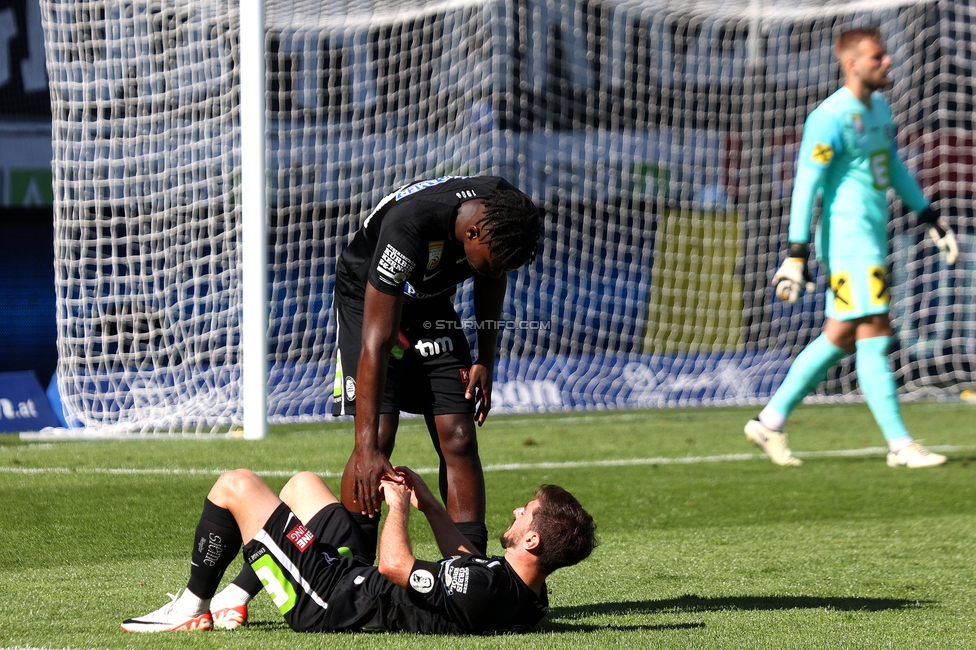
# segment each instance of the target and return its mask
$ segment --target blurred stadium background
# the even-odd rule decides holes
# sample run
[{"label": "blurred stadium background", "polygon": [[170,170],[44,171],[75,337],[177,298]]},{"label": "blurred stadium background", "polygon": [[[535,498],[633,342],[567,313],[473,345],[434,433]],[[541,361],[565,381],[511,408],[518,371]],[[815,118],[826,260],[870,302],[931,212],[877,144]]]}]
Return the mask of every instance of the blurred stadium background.
[{"label": "blurred stadium background", "polygon": [[[511,276],[495,389],[495,408],[502,412],[760,403],[779,385],[792,354],[820,331],[822,292],[790,308],[774,301],[768,281],[781,258],[795,158],[806,114],[841,84],[829,47],[837,34],[850,27],[879,26],[894,60],[891,100],[904,158],[959,235],[962,255],[954,267],[946,267],[897,200],[893,203],[893,314],[898,334],[892,360],[905,397],[950,397],[973,385],[976,350],[976,258],[973,249],[976,11],[969,2],[775,1],[684,2],[591,0],[561,3],[538,0],[349,3],[325,0],[266,4],[270,294],[270,418],[274,423],[321,418],[330,410],[334,329],[331,312],[333,261],[365,214],[389,189],[421,177],[455,174],[501,174],[530,193],[547,211],[547,231],[538,260]],[[0,34],[6,37],[7,61],[0,59],[3,282],[1,370],[32,369],[44,383],[57,366],[68,425],[143,431],[204,430],[240,423],[240,230],[239,14],[231,3],[85,0],[20,2],[0,3]],[[817,399],[857,399],[852,363],[843,363],[820,389]],[[471,314],[466,288],[457,297],[464,314]]]}]

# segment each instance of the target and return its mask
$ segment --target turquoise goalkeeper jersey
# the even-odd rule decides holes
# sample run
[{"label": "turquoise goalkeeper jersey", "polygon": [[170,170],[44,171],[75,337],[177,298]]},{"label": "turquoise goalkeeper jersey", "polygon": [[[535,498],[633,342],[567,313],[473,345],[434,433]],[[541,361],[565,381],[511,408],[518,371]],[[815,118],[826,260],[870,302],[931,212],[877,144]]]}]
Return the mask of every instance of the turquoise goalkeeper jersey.
[{"label": "turquoise goalkeeper jersey", "polygon": [[790,212],[789,239],[791,243],[809,243],[815,197],[821,192],[821,208],[816,241],[817,257],[828,262],[832,258],[871,258],[883,265],[889,251],[887,225],[890,217],[887,195],[889,187],[894,189],[910,209],[918,213],[930,205],[918,184],[909,173],[897,152],[895,127],[889,107],[881,93],[873,92],[870,108],[857,99],[845,86],[828,98],[809,115],[804,127]]}]

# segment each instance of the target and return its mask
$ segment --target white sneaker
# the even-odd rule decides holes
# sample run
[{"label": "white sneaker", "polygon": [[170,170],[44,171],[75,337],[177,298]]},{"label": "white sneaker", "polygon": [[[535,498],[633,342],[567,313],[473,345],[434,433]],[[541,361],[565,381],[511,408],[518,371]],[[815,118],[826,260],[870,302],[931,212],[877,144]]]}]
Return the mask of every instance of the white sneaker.
[{"label": "white sneaker", "polygon": [[744,429],[747,439],[763,449],[773,463],[782,466],[797,466],[802,465],[803,461],[793,456],[787,444],[788,439],[786,434],[769,429],[754,419],[747,422]]},{"label": "white sneaker", "polygon": [[909,468],[921,468],[938,466],[944,464],[947,460],[946,456],[932,452],[927,449],[917,442],[913,442],[909,444],[897,452],[889,452],[887,455],[887,465],[890,467],[896,467],[903,466]]},{"label": "white sneaker", "polygon": [[213,627],[213,621],[211,613],[207,611],[201,614],[187,615],[173,611],[178,596],[174,594],[166,594],[171,598],[171,602],[153,612],[139,618],[125,620],[121,625],[121,630],[129,632],[156,632],[179,631],[210,631]]}]

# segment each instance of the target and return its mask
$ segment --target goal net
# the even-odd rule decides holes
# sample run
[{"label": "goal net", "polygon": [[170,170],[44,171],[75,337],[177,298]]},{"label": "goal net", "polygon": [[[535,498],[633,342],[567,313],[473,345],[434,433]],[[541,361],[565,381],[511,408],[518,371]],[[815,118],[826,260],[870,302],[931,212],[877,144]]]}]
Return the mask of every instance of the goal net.
[{"label": "goal net", "polygon": [[[330,412],[335,338],[332,299],[335,259],[371,208],[391,189],[414,179],[447,175],[500,174],[530,194],[546,212],[546,229],[537,261],[510,276],[492,404],[498,412],[762,403],[782,380],[791,358],[822,328],[824,279],[814,264],[819,290],[790,307],[774,299],[769,280],[783,257],[795,161],[805,116],[841,84],[830,44],[847,27],[878,26],[894,61],[890,97],[903,157],[959,236],[961,259],[949,268],[897,199],[892,202],[892,313],[897,334],[891,361],[905,396],[950,395],[974,384],[972,361],[976,356],[976,259],[973,252],[974,148],[973,99],[976,10],[965,2],[584,0],[562,4],[537,0],[371,1],[297,0],[266,3],[269,308],[269,416],[273,423],[324,418]],[[53,119],[60,394],[71,426],[129,431],[209,431],[241,423],[241,271],[239,10],[236,3],[205,0],[42,0]],[[851,362],[835,369],[813,399],[859,399]],[[456,300],[474,338],[470,287],[463,286]]]}]

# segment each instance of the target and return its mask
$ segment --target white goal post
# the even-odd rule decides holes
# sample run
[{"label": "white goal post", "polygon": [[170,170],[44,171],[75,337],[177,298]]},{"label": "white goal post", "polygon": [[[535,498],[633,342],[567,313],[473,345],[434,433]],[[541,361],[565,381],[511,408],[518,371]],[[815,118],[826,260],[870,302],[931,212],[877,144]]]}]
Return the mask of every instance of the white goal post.
[{"label": "white goal post", "polygon": [[[806,114],[840,85],[830,45],[844,28],[879,26],[893,59],[892,105],[904,159],[960,237],[961,259],[949,268],[898,200],[892,200],[892,314],[897,333],[891,359],[903,398],[951,398],[976,384],[976,256],[973,251],[976,48],[976,9],[962,1],[794,0],[669,1],[665,0],[451,0],[232,2],[209,0],[41,0],[52,98],[60,393],[71,426],[109,432],[196,433],[241,428],[247,436],[263,436],[262,424],[324,419],[330,413],[335,330],[331,305],[335,260],[364,216],[391,188],[418,178],[451,174],[499,174],[531,194],[547,213],[539,259],[510,276],[492,401],[497,412],[762,404],[782,380],[791,358],[822,328],[823,272],[814,266],[821,291],[789,307],[774,299],[769,280],[782,258],[796,154]],[[853,364],[845,360],[832,372],[813,400],[858,400]],[[472,319],[470,286],[456,298],[463,318]]]}]

